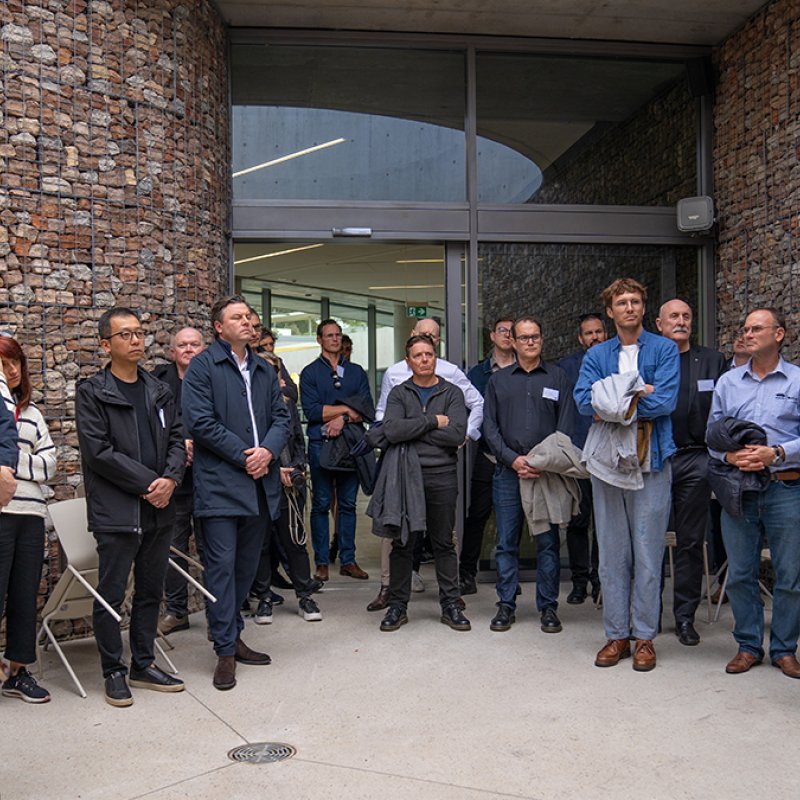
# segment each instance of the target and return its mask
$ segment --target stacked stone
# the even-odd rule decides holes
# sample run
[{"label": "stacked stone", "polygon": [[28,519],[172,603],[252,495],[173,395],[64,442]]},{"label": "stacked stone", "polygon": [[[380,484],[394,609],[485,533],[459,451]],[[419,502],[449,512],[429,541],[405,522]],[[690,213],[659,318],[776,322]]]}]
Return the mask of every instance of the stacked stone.
[{"label": "stacked stone", "polygon": [[71,497],[81,478],[74,417],[75,383],[102,365],[95,326],[102,311],[119,303],[142,311],[150,358],[162,355],[170,333],[187,324],[206,327],[211,303],[228,287],[230,160],[225,29],[211,0],[5,0],[0,6],[0,55],[3,77],[0,83],[0,327],[19,338],[29,357],[35,399],[48,420],[59,454],[59,472],[52,484],[56,499]]},{"label": "stacked stone", "polygon": [[764,6],[746,25],[722,44],[717,55],[719,77],[714,116],[715,130],[714,160],[719,239],[717,281],[719,338],[721,349],[728,351],[746,310],[758,305],[775,305],[786,314],[789,333],[784,353],[791,361],[800,358],[798,303],[800,299],[800,259],[798,255],[798,236],[800,224],[800,169],[797,144],[800,139],[800,2],[796,0],[777,0]]}]

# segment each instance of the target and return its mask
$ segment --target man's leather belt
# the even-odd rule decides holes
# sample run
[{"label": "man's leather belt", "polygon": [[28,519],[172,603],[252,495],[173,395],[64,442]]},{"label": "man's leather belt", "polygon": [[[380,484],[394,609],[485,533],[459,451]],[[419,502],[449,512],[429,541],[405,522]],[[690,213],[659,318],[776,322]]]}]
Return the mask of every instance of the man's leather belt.
[{"label": "man's leather belt", "polygon": [[787,470],[785,471],[779,471],[771,473],[771,480],[776,481],[792,481],[800,479],[800,471],[794,470]]}]

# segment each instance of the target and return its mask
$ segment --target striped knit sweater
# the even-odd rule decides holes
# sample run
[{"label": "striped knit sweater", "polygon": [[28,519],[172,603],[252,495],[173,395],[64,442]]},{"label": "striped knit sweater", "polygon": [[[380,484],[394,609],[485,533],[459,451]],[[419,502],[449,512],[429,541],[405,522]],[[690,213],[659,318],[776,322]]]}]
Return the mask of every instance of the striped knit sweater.
[{"label": "striped knit sweater", "polygon": [[[44,418],[37,408],[31,403],[25,410],[20,412],[17,418],[19,457],[16,471],[17,489],[11,502],[2,509],[2,513],[32,515],[42,517],[47,517],[46,499],[41,484],[54,476],[56,469],[56,451]],[[16,416],[16,407],[1,369],[0,371],[0,393],[9,411]]]}]

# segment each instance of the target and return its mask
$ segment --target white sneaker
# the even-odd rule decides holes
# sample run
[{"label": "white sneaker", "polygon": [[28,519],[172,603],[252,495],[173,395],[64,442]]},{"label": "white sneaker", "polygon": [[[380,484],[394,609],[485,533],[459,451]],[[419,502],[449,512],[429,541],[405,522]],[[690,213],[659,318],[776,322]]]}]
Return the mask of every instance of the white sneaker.
[{"label": "white sneaker", "polygon": [[304,597],[299,599],[299,608],[298,613],[302,616],[305,621],[318,621],[322,620],[322,615],[320,609],[311,597]]},{"label": "white sneaker", "polygon": [[416,593],[420,593],[425,591],[425,585],[420,575],[417,571],[412,571],[411,591]]}]

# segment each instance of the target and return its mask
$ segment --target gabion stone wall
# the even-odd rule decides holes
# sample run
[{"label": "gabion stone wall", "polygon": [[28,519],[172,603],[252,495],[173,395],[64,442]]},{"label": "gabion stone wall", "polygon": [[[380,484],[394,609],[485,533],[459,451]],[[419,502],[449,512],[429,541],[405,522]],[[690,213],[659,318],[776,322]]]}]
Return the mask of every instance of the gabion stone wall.
[{"label": "gabion stone wall", "polygon": [[171,331],[185,324],[206,325],[210,303],[228,287],[229,142],[225,30],[210,0],[5,0],[0,6],[0,263],[0,327],[17,335],[28,355],[38,404],[47,418],[59,451],[60,470],[53,486],[57,498],[70,497],[80,479],[73,403],[76,380],[94,372],[101,363],[95,324],[103,310],[115,304],[126,304],[143,312],[150,356],[160,355]]},{"label": "gabion stone wall", "polygon": [[800,170],[797,145],[800,138],[800,4],[795,0],[778,0],[767,5],[718,49],[719,76],[715,108],[715,190],[719,228],[717,280],[719,337],[721,345],[730,344],[746,310],[757,305],[776,305],[786,314],[788,327],[785,356],[794,361],[800,358],[798,327],[800,323],[800,253],[798,249],[800,221]]}]

